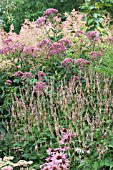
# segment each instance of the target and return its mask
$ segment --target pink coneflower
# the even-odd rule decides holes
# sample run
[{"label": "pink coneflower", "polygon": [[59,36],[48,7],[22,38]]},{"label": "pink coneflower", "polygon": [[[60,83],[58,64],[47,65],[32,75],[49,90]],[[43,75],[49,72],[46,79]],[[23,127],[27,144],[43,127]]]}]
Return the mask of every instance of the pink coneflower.
[{"label": "pink coneflower", "polygon": [[49,8],[44,12],[43,16],[49,16],[50,15],[51,16],[56,13],[58,13],[58,10],[53,8]]}]

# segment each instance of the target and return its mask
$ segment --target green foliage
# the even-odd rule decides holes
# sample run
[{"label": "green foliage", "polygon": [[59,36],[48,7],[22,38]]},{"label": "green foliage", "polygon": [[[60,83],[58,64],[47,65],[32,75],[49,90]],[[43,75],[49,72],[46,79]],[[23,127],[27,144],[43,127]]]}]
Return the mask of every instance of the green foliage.
[{"label": "green foliage", "polygon": [[106,0],[98,0],[100,1],[92,0],[86,0],[85,2],[80,8],[86,15],[86,21],[87,31],[92,31],[96,29],[99,30],[99,28],[103,29],[104,27],[102,23],[103,23],[103,14],[107,13],[106,12],[105,7],[111,6],[111,3],[110,2],[106,2]]}]

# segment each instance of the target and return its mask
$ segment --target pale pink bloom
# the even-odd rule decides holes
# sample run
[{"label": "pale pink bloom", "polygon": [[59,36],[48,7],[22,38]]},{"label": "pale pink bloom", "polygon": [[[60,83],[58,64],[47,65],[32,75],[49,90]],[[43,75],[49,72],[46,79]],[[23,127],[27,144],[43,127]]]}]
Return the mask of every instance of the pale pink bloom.
[{"label": "pale pink bloom", "polygon": [[58,10],[53,8],[49,8],[44,12],[43,16],[49,16],[50,15],[51,16],[56,13],[58,13]]},{"label": "pale pink bloom", "polygon": [[6,83],[11,84],[12,84],[12,81],[10,80],[6,80]]},{"label": "pale pink bloom", "polygon": [[1,169],[2,170],[12,170],[14,169],[10,166],[6,166]]}]

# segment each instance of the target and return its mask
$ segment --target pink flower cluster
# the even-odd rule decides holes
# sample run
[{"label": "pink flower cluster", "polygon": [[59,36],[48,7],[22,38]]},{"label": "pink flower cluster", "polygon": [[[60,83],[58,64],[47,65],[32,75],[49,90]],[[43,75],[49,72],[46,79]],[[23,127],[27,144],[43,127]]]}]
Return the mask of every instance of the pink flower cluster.
[{"label": "pink flower cluster", "polygon": [[90,57],[93,59],[97,59],[95,58],[100,57],[102,56],[102,53],[97,51],[93,51],[90,53]]},{"label": "pink flower cluster", "polygon": [[35,22],[38,28],[39,28],[45,23],[46,19],[46,17],[42,17],[44,16],[40,17],[39,17],[36,22]]},{"label": "pink flower cluster", "polygon": [[50,56],[54,54],[58,54],[62,52],[66,51],[66,49],[65,45],[57,42],[55,42],[55,44],[54,42],[50,48],[50,51],[48,55],[50,55]]},{"label": "pink flower cluster", "polygon": [[34,47],[32,46],[28,47],[25,47],[23,50],[24,55],[31,54],[34,52]]},{"label": "pink flower cluster", "polygon": [[99,38],[99,34],[95,31],[89,31],[87,34],[88,39],[91,40],[97,38],[95,39]]},{"label": "pink flower cluster", "polygon": [[14,75],[15,77],[28,78],[33,78],[33,74],[30,72],[24,72],[24,73],[19,70],[20,71],[17,71]]},{"label": "pink flower cluster", "polygon": [[41,41],[36,45],[41,48],[43,45],[44,47],[47,46],[47,47],[50,46],[50,41],[47,39],[45,39]]},{"label": "pink flower cluster", "polygon": [[69,58],[65,58],[62,62],[61,64],[66,66],[68,68],[71,62],[72,64],[73,60],[74,59]]},{"label": "pink flower cluster", "polygon": [[83,31],[79,30],[78,29],[75,33],[75,36],[79,36],[85,34]]},{"label": "pink flower cluster", "polygon": [[8,45],[11,41],[12,43],[12,40],[13,39],[9,38],[5,40],[4,43],[4,44]]},{"label": "pink flower cluster", "polygon": [[64,151],[68,150],[68,147],[60,148],[62,147],[54,149],[49,148],[47,151],[47,152],[49,156],[45,159],[46,161],[46,163],[45,163],[40,166],[41,170],[68,170],[69,168],[69,161],[66,156],[66,154],[64,154]]},{"label": "pink flower cluster", "polygon": [[63,38],[58,41],[58,42],[65,45],[71,46],[71,42],[67,39]]},{"label": "pink flower cluster", "polygon": [[38,79],[42,80],[41,79],[45,76],[47,75],[43,72],[43,71],[40,71],[37,73]]},{"label": "pink flower cluster", "polygon": [[58,10],[53,8],[49,8],[44,12],[43,16],[51,16],[56,13],[58,13]]},{"label": "pink flower cluster", "polygon": [[80,64],[80,66],[87,65],[88,65],[92,62],[87,60],[80,58],[79,59],[73,60],[74,64],[76,65]]},{"label": "pink flower cluster", "polygon": [[7,57],[11,54],[13,54],[18,53],[23,51],[24,46],[20,44],[15,44],[10,46],[8,45],[6,46],[1,49],[0,50],[0,54],[3,54],[7,56]]},{"label": "pink flower cluster", "polygon": [[44,82],[37,82],[35,87],[34,88],[34,92],[42,91],[45,87],[46,83]]}]

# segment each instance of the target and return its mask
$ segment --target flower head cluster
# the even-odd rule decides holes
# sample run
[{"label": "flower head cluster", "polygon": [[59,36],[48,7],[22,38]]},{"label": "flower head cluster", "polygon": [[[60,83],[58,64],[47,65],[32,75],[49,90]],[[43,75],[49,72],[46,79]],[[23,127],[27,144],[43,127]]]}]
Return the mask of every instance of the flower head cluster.
[{"label": "flower head cluster", "polygon": [[36,22],[35,22],[38,28],[40,28],[43,24],[44,26],[45,20],[46,22],[46,17],[42,17],[44,16],[40,17],[39,17]]},{"label": "flower head cluster", "polygon": [[53,16],[53,14],[58,13],[58,10],[53,8],[49,8],[44,12],[43,16]]},{"label": "flower head cluster", "polygon": [[30,47],[25,47],[23,50],[24,55],[31,54],[34,52],[34,47],[32,46]]},{"label": "flower head cluster", "polygon": [[50,56],[54,54],[59,54],[65,51],[66,51],[66,49],[65,45],[57,42],[55,42],[55,44],[54,42],[50,48],[49,56],[50,54]]},{"label": "flower head cluster", "polygon": [[47,75],[43,72],[43,71],[40,71],[37,73],[38,79],[42,80],[41,79],[45,76]]},{"label": "flower head cluster", "polygon": [[19,70],[20,71],[17,71],[14,75],[15,77],[28,78],[33,78],[33,74],[30,72],[24,72],[24,73]]},{"label": "flower head cluster", "polygon": [[37,82],[35,88],[34,87],[34,92],[41,91],[45,88],[46,83],[44,82]]},{"label": "flower head cluster", "polygon": [[66,66],[66,68],[68,68],[71,62],[72,64],[73,60],[70,58],[65,58],[62,62],[61,64]]},{"label": "flower head cluster", "polygon": [[50,41],[47,39],[45,39],[41,41],[36,45],[41,48],[43,45],[44,47],[47,46],[47,48],[50,44]]},{"label": "flower head cluster", "polygon": [[75,33],[75,36],[79,36],[85,34],[83,31],[79,30],[78,29]]},{"label": "flower head cluster", "polygon": [[19,77],[23,76],[23,72],[21,72],[20,70],[18,71],[14,74],[15,77]]},{"label": "flower head cluster", "polygon": [[12,40],[13,39],[9,38],[5,40],[4,43],[4,44],[8,45],[11,41],[12,43]]},{"label": "flower head cluster", "polygon": [[89,65],[91,62],[87,60],[80,58],[72,61],[75,63],[73,64],[82,66],[85,65]]},{"label": "flower head cluster", "polygon": [[67,39],[63,38],[58,41],[58,42],[65,45],[70,46],[71,46],[71,42]]},{"label": "flower head cluster", "polygon": [[90,53],[90,57],[93,59],[97,59],[95,58],[100,57],[102,56],[102,53],[97,51],[93,51]]},{"label": "flower head cluster", "polygon": [[29,78],[33,78],[33,74],[30,72],[24,72],[21,78],[25,78],[23,79]]},{"label": "flower head cluster", "polygon": [[96,39],[100,37],[99,36],[97,32],[95,31],[89,31],[87,34],[88,39],[90,40],[94,40],[96,37]]}]

